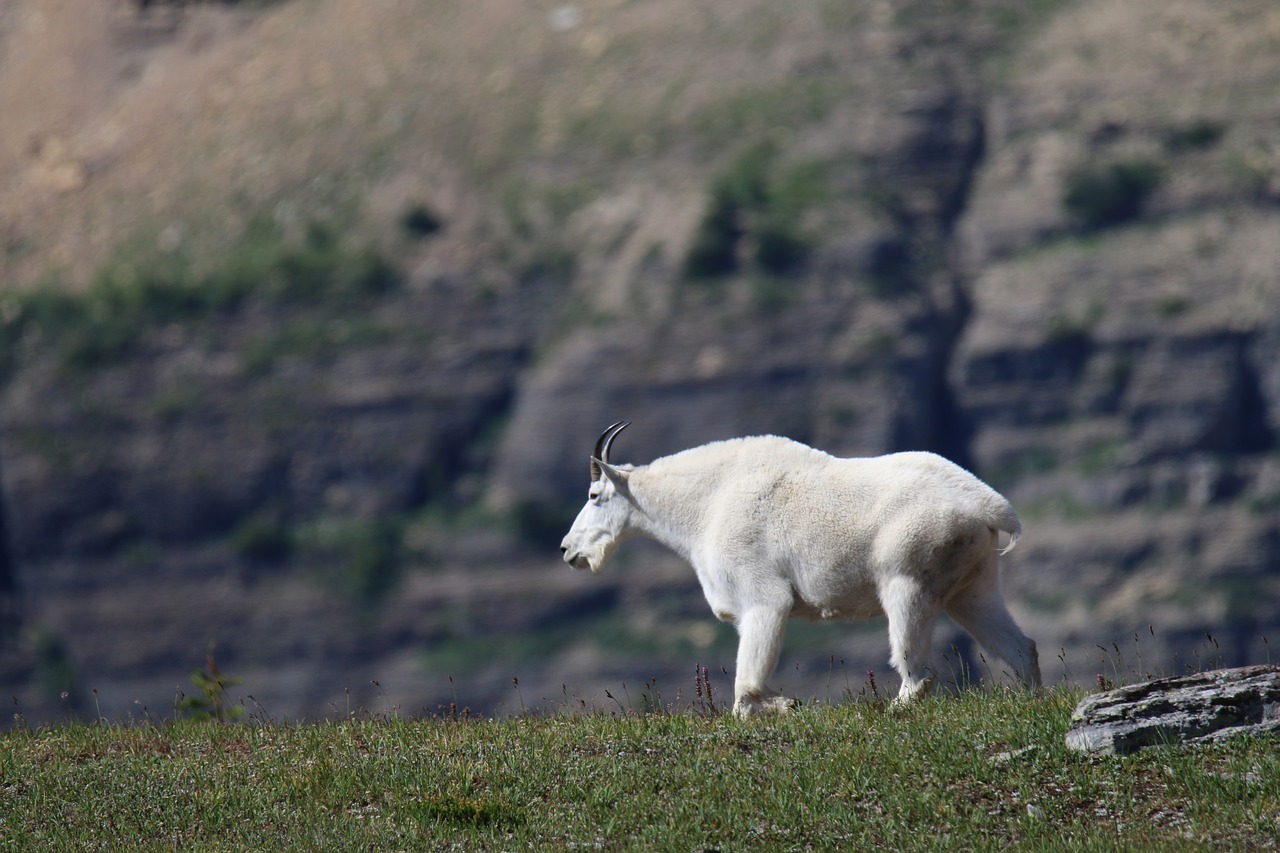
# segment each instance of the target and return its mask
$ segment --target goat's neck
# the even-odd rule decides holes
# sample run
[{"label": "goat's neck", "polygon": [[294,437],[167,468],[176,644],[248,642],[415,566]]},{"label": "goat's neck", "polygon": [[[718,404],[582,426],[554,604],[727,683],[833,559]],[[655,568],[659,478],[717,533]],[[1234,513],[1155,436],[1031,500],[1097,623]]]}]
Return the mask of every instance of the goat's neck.
[{"label": "goat's neck", "polygon": [[706,496],[714,493],[719,478],[716,470],[694,471],[685,470],[677,471],[650,467],[634,472],[631,483],[633,500],[638,510],[638,532],[656,540],[689,561],[700,534],[706,527]]}]

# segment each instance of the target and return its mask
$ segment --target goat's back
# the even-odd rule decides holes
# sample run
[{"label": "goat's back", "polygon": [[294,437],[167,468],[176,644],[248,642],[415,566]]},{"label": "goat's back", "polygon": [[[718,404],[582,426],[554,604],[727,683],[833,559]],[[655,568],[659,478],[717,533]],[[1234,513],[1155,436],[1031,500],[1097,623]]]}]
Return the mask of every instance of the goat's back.
[{"label": "goat's back", "polygon": [[949,519],[981,521],[983,525],[1016,536],[1020,529],[1015,514],[1005,498],[970,472],[936,454],[916,450],[873,457],[836,457],[792,440],[775,436],[757,436],[714,442],[654,461],[653,470],[680,471],[702,500],[712,502],[715,515],[734,528],[749,523],[764,535],[794,537],[831,536],[834,529],[868,541],[882,526],[906,522],[913,526],[947,524]]}]

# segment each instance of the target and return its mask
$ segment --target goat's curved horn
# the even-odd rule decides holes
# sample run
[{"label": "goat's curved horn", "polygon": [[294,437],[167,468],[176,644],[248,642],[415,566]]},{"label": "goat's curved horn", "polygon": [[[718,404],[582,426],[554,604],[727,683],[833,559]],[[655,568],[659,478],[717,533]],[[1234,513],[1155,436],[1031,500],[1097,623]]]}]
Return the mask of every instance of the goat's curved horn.
[{"label": "goat's curved horn", "polygon": [[601,462],[608,462],[609,449],[614,439],[622,430],[629,426],[630,422],[615,422],[602,433],[596,443],[590,465],[591,483],[601,479],[602,472],[596,462],[598,458]]}]

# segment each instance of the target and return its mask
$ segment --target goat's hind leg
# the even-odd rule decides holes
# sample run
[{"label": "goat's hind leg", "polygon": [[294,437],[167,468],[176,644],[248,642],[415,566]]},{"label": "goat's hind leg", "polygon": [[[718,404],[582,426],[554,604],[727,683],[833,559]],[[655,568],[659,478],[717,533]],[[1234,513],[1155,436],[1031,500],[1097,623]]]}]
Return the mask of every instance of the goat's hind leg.
[{"label": "goat's hind leg", "polygon": [[1023,633],[1007,610],[999,584],[995,553],[992,552],[989,564],[973,584],[958,593],[945,604],[945,611],[987,651],[1012,667],[1020,682],[1031,689],[1041,686],[1041,675],[1038,663],[1038,654],[1035,643]]}]

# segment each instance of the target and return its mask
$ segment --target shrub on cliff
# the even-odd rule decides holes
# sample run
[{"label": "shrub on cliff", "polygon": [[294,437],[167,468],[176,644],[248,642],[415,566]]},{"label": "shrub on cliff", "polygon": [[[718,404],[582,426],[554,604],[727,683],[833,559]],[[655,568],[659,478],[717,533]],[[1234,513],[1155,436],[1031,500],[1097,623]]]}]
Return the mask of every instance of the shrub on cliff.
[{"label": "shrub on cliff", "polygon": [[1104,165],[1087,165],[1073,171],[1066,177],[1062,197],[1062,203],[1066,211],[1076,225],[1085,230],[1099,230],[1139,218],[1148,199],[1161,182],[1164,173],[1159,164],[1145,158],[1108,163]]}]

